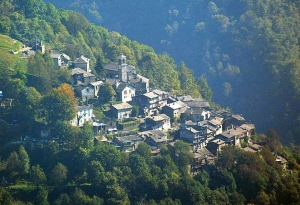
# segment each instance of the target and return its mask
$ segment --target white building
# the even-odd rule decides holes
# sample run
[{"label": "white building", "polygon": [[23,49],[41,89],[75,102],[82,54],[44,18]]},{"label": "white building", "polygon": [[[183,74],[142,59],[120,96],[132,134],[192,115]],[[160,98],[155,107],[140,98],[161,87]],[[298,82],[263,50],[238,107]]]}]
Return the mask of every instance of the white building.
[{"label": "white building", "polygon": [[87,105],[89,106],[77,106],[77,112],[76,116],[72,121],[71,119],[71,123],[73,126],[77,126],[79,127],[83,126],[84,123],[88,121],[92,122],[93,120],[93,109],[91,105]]}]

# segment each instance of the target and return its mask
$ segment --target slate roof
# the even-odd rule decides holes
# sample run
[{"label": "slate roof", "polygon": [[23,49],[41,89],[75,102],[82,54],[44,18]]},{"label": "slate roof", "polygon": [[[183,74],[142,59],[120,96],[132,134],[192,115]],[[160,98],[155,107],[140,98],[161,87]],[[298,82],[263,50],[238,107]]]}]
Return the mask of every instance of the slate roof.
[{"label": "slate roof", "polygon": [[161,90],[155,89],[156,90],[152,90],[152,92],[158,95],[168,94],[169,93]]},{"label": "slate roof", "polygon": [[222,125],[223,119],[224,118],[216,117],[212,119],[208,122],[211,123],[213,125],[217,126],[218,125]]},{"label": "slate roof", "polygon": [[146,97],[151,99],[154,98],[158,97],[158,95],[152,92],[150,92],[142,94]]},{"label": "slate roof", "polygon": [[208,157],[215,157],[209,150],[205,148],[200,148],[202,149],[198,149],[196,153],[194,153],[194,157],[192,158],[200,158],[204,159]]},{"label": "slate roof", "polygon": [[175,103],[171,103],[164,106],[166,106],[174,110],[179,109],[183,107],[185,107],[180,104],[181,103],[173,102]]},{"label": "slate roof", "polygon": [[193,108],[194,107],[202,108],[206,107],[210,107],[209,103],[204,101],[182,101],[185,102],[189,107]]},{"label": "slate roof", "polygon": [[189,126],[193,126],[197,125],[197,123],[190,120],[189,120],[185,122],[185,125]]},{"label": "slate roof", "polygon": [[149,137],[153,139],[153,141],[158,142],[156,143],[163,142],[164,142],[168,140],[167,138],[167,134],[162,131],[158,130],[148,130],[150,131],[146,131],[138,133],[140,136],[144,138],[145,137]]},{"label": "slate roof", "polygon": [[124,90],[128,85],[128,83],[121,82],[117,87],[117,90],[120,91]]},{"label": "slate roof", "polygon": [[220,135],[226,138],[228,138],[228,139],[233,137],[239,135],[243,134],[244,130],[240,128],[235,128],[237,129],[231,129],[227,131],[221,133]]},{"label": "slate roof", "polygon": [[89,61],[90,60],[82,55],[81,56],[76,59],[75,59],[74,63],[88,63]]},{"label": "slate roof", "polygon": [[116,63],[110,63],[104,66],[105,71],[106,70],[118,71],[118,64]]},{"label": "slate roof", "polygon": [[126,87],[130,87],[131,89],[135,89],[128,83],[121,82],[118,86],[117,89],[119,91],[123,91]]},{"label": "slate roof", "polygon": [[255,129],[255,125],[253,124],[242,124],[240,127],[245,130],[251,130]]},{"label": "slate roof", "polygon": [[52,56],[50,57],[54,58],[58,58],[62,55],[60,54],[55,53],[50,55]]},{"label": "slate roof", "polygon": [[92,86],[98,86],[103,84],[103,81],[98,81],[90,83]]},{"label": "slate roof", "polygon": [[129,109],[133,107],[129,104],[125,102],[122,103],[113,105],[111,106],[113,107],[117,110]]},{"label": "slate roof", "polygon": [[[104,69],[107,70],[116,71],[116,73],[119,69],[119,64],[117,63],[112,63],[114,62],[110,63],[104,66]],[[136,68],[134,66],[128,65],[126,63],[125,67],[126,65],[126,72],[136,73]]]},{"label": "slate roof", "polygon": [[200,133],[199,132],[199,131],[191,127],[187,128],[184,128],[194,134]]},{"label": "slate roof", "polygon": [[116,137],[117,140],[123,143],[127,141],[127,142],[130,141],[141,141],[144,139],[138,135],[126,135],[128,136]]},{"label": "slate roof", "polygon": [[239,121],[245,121],[244,117],[242,117],[242,116],[238,114],[234,114],[233,116],[232,114],[232,118],[234,118],[238,120]]},{"label": "slate roof", "polygon": [[177,97],[177,100],[179,100],[183,102],[193,101],[195,99],[189,95],[185,95],[187,96],[181,96]]},{"label": "slate roof", "polygon": [[195,109],[195,108],[190,110],[192,111],[189,113],[194,114],[203,114],[201,113],[205,112],[205,110],[201,108],[197,108]]},{"label": "slate roof", "polygon": [[72,76],[76,74],[83,74],[83,77],[89,77],[96,76],[92,74],[87,72],[80,68],[75,68],[73,69],[72,70]]},{"label": "slate roof", "polygon": [[156,122],[164,120],[166,120],[170,119],[168,116],[164,114],[159,114],[161,115],[151,117],[150,119],[151,119]]},{"label": "slate roof", "polygon": [[90,109],[92,109],[92,106],[88,105],[89,106],[77,106],[77,110],[80,111]]}]

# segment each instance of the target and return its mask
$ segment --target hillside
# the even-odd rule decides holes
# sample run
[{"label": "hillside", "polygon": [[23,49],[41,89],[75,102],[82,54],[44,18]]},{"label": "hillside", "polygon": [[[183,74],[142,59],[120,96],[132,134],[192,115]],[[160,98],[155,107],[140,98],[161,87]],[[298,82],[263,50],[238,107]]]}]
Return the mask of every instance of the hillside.
[{"label": "hillside", "polygon": [[[0,92],[0,126],[0,204],[8,204],[29,205],[33,204],[54,205],[181,205],[202,204],[207,205],[250,204],[281,205],[300,204],[300,146],[283,146],[276,131],[271,129],[264,134],[257,132],[254,124],[248,121],[243,116],[221,108],[212,102],[213,93],[204,76],[196,78],[185,62],[178,64],[167,53],[157,54],[153,48],[91,23],[82,14],[69,10],[59,9],[40,0],[1,0],[0,5],[0,53]],[[238,70],[236,64],[230,64],[225,72],[234,73]],[[22,44],[31,51],[25,55],[17,52]],[[251,101],[254,97],[250,91],[242,98]],[[226,94],[230,95],[231,83],[226,83]],[[296,63],[290,62],[290,67],[297,71]],[[247,73],[249,84],[252,75]],[[59,66],[57,58],[62,58]],[[268,113],[261,113],[260,117]]]},{"label": "hillside", "polygon": [[12,69],[16,68],[25,69],[26,67],[26,61],[20,57],[22,57],[21,47],[22,43],[5,35],[0,34],[0,64],[2,68],[8,68]]},{"label": "hillside", "polygon": [[184,60],[187,66],[193,70],[196,76],[204,75],[213,89],[215,101],[224,107],[230,106],[236,113],[242,113],[257,124],[259,130],[264,131],[272,127],[280,132],[282,141],[293,142],[299,143],[299,129],[297,129],[300,110],[298,105],[299,99],[299,49],[298,40],[300,35],[299,28],[299,2],[290,0],[268,1],[240,1],[230,0],[200,1],[194,0],[185,2],[179,1],[144,1],[138,4],[134,0],[118,1],[110,1],[100,0],[95,2],[70,0],[65,3],[54,0],[47,0],[58,6],[79,11],[85,14],[90,20],[107,28],[124,34],[130,38],[152,46],[159,52],[168,52],[178,63]]}]

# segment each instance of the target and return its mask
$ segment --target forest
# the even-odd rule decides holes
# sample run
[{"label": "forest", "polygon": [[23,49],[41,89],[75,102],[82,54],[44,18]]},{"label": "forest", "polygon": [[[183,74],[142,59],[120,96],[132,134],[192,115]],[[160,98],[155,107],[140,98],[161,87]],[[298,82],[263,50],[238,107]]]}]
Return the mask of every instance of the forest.
[{"label": "forest", "polygon": [[[69,82],[71,73],[70,68],[55,69],[49,50],[53,49],[67,54],[73,59],[83,54],[91,59],[92,73],[101,77],[104,65],[111,62],[116,62],[121,54],[126,55],[129,64],[134,65],[141,74],[149,78],[152,86],[176,94],[190,95],[196,98],[203,98],[211,103],[212,107],[220,108],[218,104],[213,103],[213,93],[206,79],[212,78],[208,74],[195,77],[186,60],[177,65],[172,57],[167,53],[157,54],[152,47],[131,40],[125,36],[89,22],[84,15],[72,10],[57,9],[54,5],[38,0],[0,0],[0,88],[6,100],[0,105],[0,204],[17,205],[44,204],[77,204],[84,205],[105,204],[112,205],[121,204],[158,205],[179,204],[299,204],[300,198],[299,172],[300,168],[300,148],[292,144],[282,145],[278,134],[274,129],[270,129],[264,134],[256,133],[253,140],[262,146],[262,151],[255,153],[247,152],[233,146],[227,146],[220,153],[215,165],[207,165],[197,172],[190,172],[190,165],[193,160],[193,153],[189,144],[179,140],[172,146],[162,146],[158,156],[153,156],[150,147],[146,144],[141,143],[133,153],[120,152],[116,147],[95,140],[91,124],[85,123],[82,128],[72,126],[69,122],[75,116],[77,101]],[[286,115],[286,120],[295,114],[297,98],[296,86],[298,82],[293,73],[284,73],[289,68],[297,74],[297,61],[292,60],[287,64],[285,57],[282,61],[283,67],[278,67],[277,80],[263,85],[267,90],[279,85],[280,90],[276,90],[278,96],[289,88],[291,93],[284,93],[293,99],[289,102],[290,114]],[[32,39],[44,42],[49,49],[44,53],[39,52],[25,59],[22,53],[18,52],[22,44],[28,45],[32,44]],[[57,141],[36,141],[41,127],[49,126],[54,136],[61,136]],[[247,58],[240,56],[246,65],[255,67],[255,74],[247,73],[248,78],[256,74],[262,79],[252,78],[251,84],[265,78],[259,74],[259,64],[246,64]],[[240,69],[244,73],[238,61],[231,60],[225,69],[230,73]],[[276,162],[276,156],[281,156],[287,160],[286,167]],[[230,1],[225,1],[214,12],[225,12],[222,8],[229,5]],[[292,141],[297,130],[290,130],[290,143]],[[219,50],[217,54],[229,60],[224,52]],[[250,89],[247,98],[250,102],[249,95],[255,99]],[[265,62],[266,72],[270,71],[268,66],[273,67]],[[255,44],[248,39],[251,46],[263,46]],[[227,82],[226,86],[234,88],[232,83]],[[220,70],[219,79],[220,84],[223,74]],[[294,76],[293,84],[289,84],[291,76]],[[282,82],[283,78],[282,73],[286,74],[286,81]],[[262,56],[256,56],[258,61],[262,60]],[[291,7],[290,16],[293,12],[295,7]],[[241,3],[250,4],[251,0]],[[101,16],[93,12],[100,20]],[[272,105],[272,110],[278,105]],[[263,114],[255,117],[260,118]]]},{"label": "forest", "polygon": [[189,68],[194,71],[196,76],[205,76],[214,93],[214,101],[224,107],[229,107],[238,113],[242,113],[256,124],[258,129],[263,132],[270,128],[274,128],[279,132],[281,140],[285,143],[299,143],[299,73],[299,2],[292,0],[260,1],[252,0],[213,0],[169,1],[165,0],[155,1],[144,1],[138,4],[133,0],[119,1],[108,1],[104,0],[92,1],[84,1],[70,0],[66,1],[46,0],[60,7],[78,11],[86,15],[89,20],[112,31],[116,31],[133,39],[151,46],[159,53],[166,52],[178,63],[184,61]]}]

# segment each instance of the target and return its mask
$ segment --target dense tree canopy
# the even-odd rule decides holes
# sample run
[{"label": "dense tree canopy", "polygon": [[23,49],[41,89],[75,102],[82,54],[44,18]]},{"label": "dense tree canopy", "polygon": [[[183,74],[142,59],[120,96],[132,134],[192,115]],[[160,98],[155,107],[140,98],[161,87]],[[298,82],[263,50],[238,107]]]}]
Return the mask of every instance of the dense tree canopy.
[{"label": "dense tree canopy", "polygon": [[72,120],[75,116],[77,107],[76,108],[77,102],[77,100],[74,95],[74,92],[70,86],[70,85],[66,84],[62,84],[57,88],[52,89],[48,95],[47,95],[42,99],[44,108],[45,109],[47,113],[46,114],[47,120],[49,123],[53,123],[60,120],[63,121],[68,121]]}]

